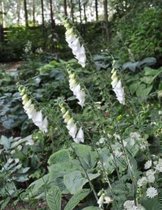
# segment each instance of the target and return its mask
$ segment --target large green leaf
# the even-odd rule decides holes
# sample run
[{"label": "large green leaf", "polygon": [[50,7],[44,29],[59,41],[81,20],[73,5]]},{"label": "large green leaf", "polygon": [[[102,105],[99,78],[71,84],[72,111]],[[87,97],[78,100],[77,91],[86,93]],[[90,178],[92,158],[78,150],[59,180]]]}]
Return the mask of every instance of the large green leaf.
[{"label": "large green leaf", "polygon": [[64,209],[65,210],[73,210],[80,202],[81,201],[90,193],[90,190],[88,189],[84,189],[80,191],[72,196],[72,197],[69,201]]},{"label": "large green leaf", "polygon": [[64,149],[60,150],[51,155],[48,161],[48,163],[49,165],[54,164],[61,162],[67,162],[70,158],[70,154],[68,149]]},{"label": "large green leaf", "polygon": [[143,202],[143,206],[148,210],[161,210],[162,209],[162,205],[159,201],[157,197],[150,199],[145,199]]},{"label": "large green leaf", "polygon": [[69,192],[66,187],[63,180],[64,179],[64,175],[65,175],[77,170],[82,170],[82,169],[79,164],[79,161],[75,160],[69,160],[68,162],[64,162],[56,164],[52,164],[49,168],[49,178],[50,182],[54,183],[55,185],[59,187],[63,194],[64,193],[69,193]]},{"label": "large green leaf", "polygon": [[[79,192],[88,181],[88,180],[85,174],[80,171],[74,171],[70,173],[65,175],[64,178],[64,183],[67,188],[71,194],[74,194]],[[98,174],[90,174],[89,172],[88,176],[90,180],[92,180],[98,177],[100,175]]]},{"label": "large green leaf", "polygon": [[91,147],[87,145],[73,143],[73,145],[72,146],[76,154],[79,158],[83,167],[86,169],[91,169],[95,167],[97,160],[98,157],[97,152],[92,150],[92,147]]},{"label": "large green leaf", "polygon": [[48,192],[46,197],[48,206],[49,206],[50,210],[61,210],[61,193],[60,189],[56,186],[54,187]]},{"label": "large green leaf", "polygon": [[98,207],[92,206],[88,206],[90,207],[87,207],[81,210],[100,210],[100,208]]}]

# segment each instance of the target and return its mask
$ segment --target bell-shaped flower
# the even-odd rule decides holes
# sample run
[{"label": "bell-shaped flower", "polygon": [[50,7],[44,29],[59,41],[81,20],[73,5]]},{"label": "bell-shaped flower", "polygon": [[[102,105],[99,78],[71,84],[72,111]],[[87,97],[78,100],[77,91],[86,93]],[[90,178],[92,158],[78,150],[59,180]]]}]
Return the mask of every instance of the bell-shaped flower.
[{"label": "bell-shaped flower", "polygon": [[82,108],[84,105],[85,101],[85,97],[86,95],[84,91],[81,87],[80,84],[78,84],[75,78],[75,74],[70,72],[71,71],[68,71],[69,75],[69,86],[74,95],[78,100],[79,101],[78,103]]},{"label": "bell-shaped flower", "polygon": [[24,110],[28,116],[29,119],[32,119],[33,123],[43,132],[48,132],[48,121],[46,116],[44,119],[42,112],[43,111],[37,111],[34,105],[31,100],[25,92],[25,88],[22,89],[22,91],[20,87],[19,90],[20,94],[22,97],[22,102],[24,109]]},{"label": "bell-shaped flower", "polygon": [[69,134],[73,139],[76,143],[84,142],[84,133],[82,128],[78,129],[77,125],[74,121],[73,117],[69,114],[71,113],[65,109],[66,108],[61,105],[61,111],[63,115],[64,122],[66,123],[66,126],[68,130]]},{"label": "bell-shaped flower", "polygon": [[68,44],[68,45],[72,50],[72,52],[75,57],[78,61],[79,64],[84,68],[86,64],[86,54],[84,46],[80,44],[80,40],[79,39],[75,33],[72,27],[68,22],[68,20],[64,19],[63,22],[64,26],[66,29],[65,38]]},{"label": "bell-shaped flower", "polygon": [[75,142],[77,143],[82,142],[83,144],[84,140],[84,133],[82,128],[81,126],[75,138]]},{"label": "bell-shaped flower", "polygon": [[112,70],[112,74],[111,78],[112,80],[111,84],[114,92],[115,92],[117,99],[119,102],[120,103],[124,105],[125,103],[125,97],[124,88],[122,86],[121,80],[119,80],[117,75],[116,71]]}]

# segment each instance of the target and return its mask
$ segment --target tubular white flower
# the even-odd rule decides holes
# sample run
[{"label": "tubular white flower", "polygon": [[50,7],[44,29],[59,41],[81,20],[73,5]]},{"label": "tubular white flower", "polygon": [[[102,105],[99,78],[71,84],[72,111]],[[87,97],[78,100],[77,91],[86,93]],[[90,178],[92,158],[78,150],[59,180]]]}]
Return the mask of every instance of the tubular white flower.
[{"label": "tubular white flower", "polygon": [[111,78],[112,80],[111,84],[114,92],[115,92],[117,99],[119,102],[120,103],[124,105],[125,103],[125,97],[124,88],[122,86],[121,80],[118,79],[116,71],[114,69],[112,70],[112,74]]},{"label": "tubular white flower", "polygon": [[149,187],[146,192],[146,196],[150,198],[153,198],[158,195],[157,189],[153,187]]},{"label": "tubular white flower", "polygon": [[69,75],[69,85],[70,89],[73,93],[76,98],[77,98],[79,102],[77,103],[82,107],[83,107],[85,102],[85,97],[86,95],[84,91],[81,87],[80,84],[78,84],[75,78],[75,74],[70,72],[71,71],[68,71]]},{"label": "tubular white flower", "polygon": [[68,22],[68,20],[64,19],[63,22],[64,26],[66,29],[65,38],[68,44],[68,45],[72,50],[72,52],[77,60],[78,60],[78,63],[84,68],[86,64],[86,54],[84,46],[80,44],[79,38],[78,38],[73,29]]},{"label": "tubular white flower", "polygon": [[79,128],[79,130],[75,122],[74,121],[74,120],[70,114],[70,112],[65,109],[65,106],[64,108],[62,104],[61,106],[61,111],[63,115],[64,122],[68,125],[66,125],[67,130],[68,128],[69,134],[73,139],[76,143],[84,142],[84,133],[82,127]]},{"label": "tubular white flower", "polygon": [[75,138],[75,140],[77,143],[82,142],[83,144],[84,140],[84,133],[82,128],[81,126]]},{"label": "tubular white flower", "polygon": [[42,111],[37,111],[34,105],[31,100],[27,95],[27,94],[23,93],[25,92],[25,87],[22,91],[21,89],[21,87],[19,90],[20,94],[22,97],[22,102],[24,110],[28,116],[29,119],[32,119],[33,123],[43,132],[48,132],[48,122],[47,117],[43,118],[43,116]]}]

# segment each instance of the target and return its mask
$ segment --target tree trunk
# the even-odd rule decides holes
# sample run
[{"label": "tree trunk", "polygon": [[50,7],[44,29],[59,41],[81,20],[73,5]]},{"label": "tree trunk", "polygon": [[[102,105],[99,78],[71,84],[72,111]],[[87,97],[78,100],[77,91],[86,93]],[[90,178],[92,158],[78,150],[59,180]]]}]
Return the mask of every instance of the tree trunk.
[{"label": "tree trunk", "polygon": [[21,4],[20,0],[17,0],[17,25],[20,25],[20,16]]},{"label": "tree trunk", "polygon": [[82,14],[81,1],[79,0],[79,9],[80,19],[80,23],[82,23]]},{"label": "tree trunk", "polygon": [[83,6],[84,16],[84,20],[86,24],[87,22],[86,9],[86,4],[84,4]]},{"label": "tree trunk", "polygon": [[68,16],[67,9],[67,0],[64,0],[64,15],[67,16]]},{"label": "tree trunk", "polygon": [[35,15],[35,0],[33,0],[32,3],[33,11],[32,9],[33,19],[33,24],[35,27],[36,22]]},{"label": "tree trunk", "polygon": [[71,17],[71,19],[74,24],[74,7],[73,0],[70,0],[70,1],[71,15],[70,13]]},{"label": "tree trunk", "polygon": [[42,23],[42,24],[43,29],[45,24],[44,17],[44,0],[41,0],[41,9]]},{"label": "tree trunk", "polygon": [[110,39],[108,25],[109,24],[108,19],[108,0],[104,0],[103,4],[104,2],[104,23],[105,29],[106,41],[108,41]]},{"label": "tree trunk", "polygon": [[95,0],[95,11],[96,17],[96,21],[98,21],[98,0]]},{"label": "tree trunk", "polygon": [[24,0],[24,6],[25,20],[25,24],[27,28],[28,26],[28,15],[27,4],[27,0]]},{"label": "tree trunk", "polygon": [[55,28],[55,24],[53,12],[53,5],[52,0],[49,1],[50,5],[50,14],[51,24],[51,28],[54,29]]}]

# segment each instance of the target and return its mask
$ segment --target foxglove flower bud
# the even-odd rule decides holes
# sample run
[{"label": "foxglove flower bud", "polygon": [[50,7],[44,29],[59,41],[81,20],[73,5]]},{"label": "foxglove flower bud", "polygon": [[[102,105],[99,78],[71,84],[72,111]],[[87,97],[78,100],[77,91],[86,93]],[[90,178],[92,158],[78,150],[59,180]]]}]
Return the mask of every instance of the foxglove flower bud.
[{"label": "foxglove flower bud", "polygon": [[125,97],[124,88],[122,86],[121,80],[119,80],[117,74],[115,70],[113,68],[112,73],[111,80],[112,78],[112,80],[111,84],[114,92],[115,92],[117,99],[119,102],[120,103],[124,105],[125,103]]}]

